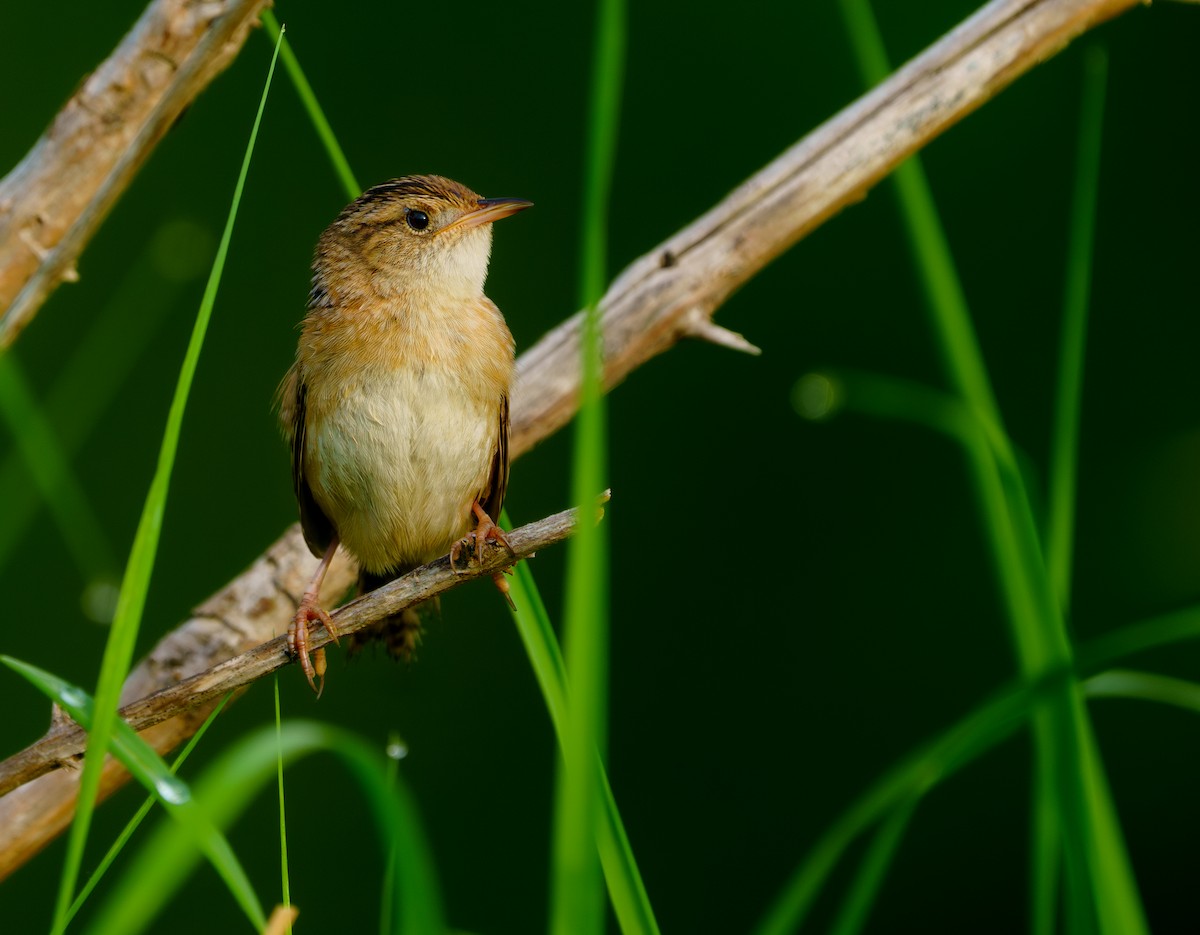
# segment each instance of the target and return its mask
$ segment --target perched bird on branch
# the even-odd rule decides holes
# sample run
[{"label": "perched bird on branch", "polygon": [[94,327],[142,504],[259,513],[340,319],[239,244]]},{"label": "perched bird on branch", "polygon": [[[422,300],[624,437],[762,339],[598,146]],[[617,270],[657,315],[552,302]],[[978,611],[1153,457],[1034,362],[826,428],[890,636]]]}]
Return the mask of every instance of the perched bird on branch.
[{"label": "perched bird on branch", "polygon": [[[293,479],[305,541],[321,562],[289,628],[289,645],[315,691],[324,679],[324,651],[309,652],[309,626],[319,620],[336,641],[336,630],[319,601],[320,583],[339,545],[355,557],[360,569],[359,591],[369,591],[449,551],[453,564],[467,547],[478,558],[489,541],[508,545],[497,523],[508,479],[509,399],[514,371],[514,343],[500,310],[483,293],[492,240],[492,223],[532,205],[518,198],[482,198],[461,184],[440,176],[408,176],[373,187],[344,209],[317,242],[312,289],[294,363],[279,389],[281,427],[291,444]],[[415,612],[408,610],[388,621],[388,647],[399,654],[410,654],[420,629]],[[507,598],[507,583],[497,575],[497,584]]]}]

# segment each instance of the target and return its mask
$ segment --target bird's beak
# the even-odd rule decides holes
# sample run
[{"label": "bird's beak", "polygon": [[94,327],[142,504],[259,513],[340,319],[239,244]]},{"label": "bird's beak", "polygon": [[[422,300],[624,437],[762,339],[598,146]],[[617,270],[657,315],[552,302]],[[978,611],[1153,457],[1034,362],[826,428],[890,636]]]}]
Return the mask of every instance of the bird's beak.
[{"label": "bird's beak", "polygon": [[531,207],[533,203],[525,199],[501,197],[503,198],[486,198],[478,200],[478,207],[466,212],[450,224],[445,227],[443,231],[455,228],[469,228],[491,223],[495,221]]}]

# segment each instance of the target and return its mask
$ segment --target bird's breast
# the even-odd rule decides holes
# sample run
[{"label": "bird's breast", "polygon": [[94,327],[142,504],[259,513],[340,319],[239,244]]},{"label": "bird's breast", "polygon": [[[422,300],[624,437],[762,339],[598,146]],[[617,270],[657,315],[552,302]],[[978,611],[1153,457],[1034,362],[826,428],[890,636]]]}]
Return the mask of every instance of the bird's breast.
[{"label": "bird's breast", "polygon": [[[501,400],[508,394],[514,353],[507,329],[489,301],[490,308],[465,309],[417,332],[405,327],[394,333],[352,326],[343,335],[328,327],[310,359],[301,359],[307,390],[304,472],[316,500],[334,524],[342,543],[368,571],[380,573],[429,560],[446,552],[471,526],[471,504],[487,486],[499,442]],[[368,341],[358,354],[346,354],[344,347],[348,341]]]}]

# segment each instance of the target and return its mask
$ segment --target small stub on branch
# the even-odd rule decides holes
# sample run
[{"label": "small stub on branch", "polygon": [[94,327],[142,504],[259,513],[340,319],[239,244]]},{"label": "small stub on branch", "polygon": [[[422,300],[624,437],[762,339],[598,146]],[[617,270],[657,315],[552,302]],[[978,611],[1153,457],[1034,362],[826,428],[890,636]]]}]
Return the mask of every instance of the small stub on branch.
[{"label": "small stub on branch", "polygon": [[689,336],[740,352],[757,356],[762,354],[761,349],[747,340],[744,336],[718,325],[703,311],[697,308],[689,312],[685,318],[686,332]]}]

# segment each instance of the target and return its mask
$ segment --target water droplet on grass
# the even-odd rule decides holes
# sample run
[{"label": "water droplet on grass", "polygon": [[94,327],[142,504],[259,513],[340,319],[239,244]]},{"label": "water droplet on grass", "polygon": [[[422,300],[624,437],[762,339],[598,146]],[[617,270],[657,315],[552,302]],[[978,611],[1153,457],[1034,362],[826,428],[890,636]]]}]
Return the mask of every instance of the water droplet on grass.
[{"label": "water droplet on grass", "polygon": [[168,775],[155,779],[155,787],[158,794],[165,802],[177,805],[184,804],[190,800],[190,790],[184,782],[173,776]]},{"label": "water droplet on grass", "polygon": [[80,689],[73,686],[67,686],[60,691],[60,701],[63,707],[71,709],[83,709],[87,707],[89,703],[89,699],[86,693]]}]

